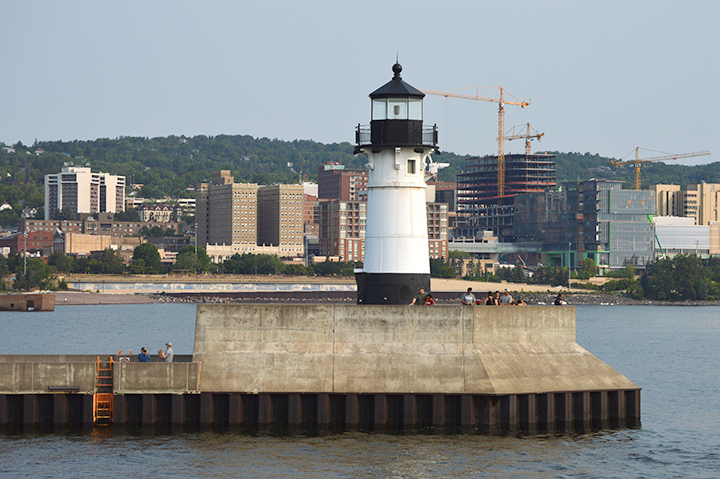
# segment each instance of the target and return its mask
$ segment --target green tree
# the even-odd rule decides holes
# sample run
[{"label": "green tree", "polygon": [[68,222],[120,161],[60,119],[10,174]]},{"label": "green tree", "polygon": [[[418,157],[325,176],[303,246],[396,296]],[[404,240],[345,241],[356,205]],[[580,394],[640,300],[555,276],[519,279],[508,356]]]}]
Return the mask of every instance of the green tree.
[{"label": "green tree", "polygon": [[454,268],[441,259],[430,259],[430,271],[431,277],[442,278],[456,278],[456,272]]},{"label": "green tree", "polygon": [[140,218],[138,212],[133,208],[128,208],[127,210],[120,212],[114,213],[113,217],[114,221],[138,222],[140,222]]},{"label": "green tree", "polygon": [[200,247],[197,247],[197,254],[194,246],[183,246],[178,252],[175,262],[172,267],[173,270],[196,272],[206,272],[211,270],[211,261],[204,248]]},{"label": "green tree", "polygon": [[173,236],[175,233],[175,229],[172,227],[164,228],[161,226],[154,226],[150,227],[143,227],[141,230],[141,235],[147,237],[152,237]]},{"label": "green tree", "polygon": [[[132,262],[131,266],[134,265],[133,271],[137,271],[138,273],[157,274],[163,271],[163,267],[160,255],[157,247],[150,243],[142,243],[134,248]],[[140,261],[142,261],[142,268],[141,270]],[[137,266],[134,264],[138,262]]]},{"label": "green tree", "polygon": [[6,280],[9,273],[8,262],[4,256],[0,255],[0,290],[7,290],[7,284]]},{"label": "green tree", "polygon": [[90,260],[88,267],[88,272],[95,274],[121,274],[125,271],[125,267],[121,258],[114,250],[107,248],[109,249],[104,250],[98,258]]},{"label": "green tree", "polygon": [[597,266],[592,258],[586,258],[583,262],[581,267],[576,276],[579,279],[587,280],[597,275]]},{"label": "green tree", "polygon": [[57,252],[51,254],[48,258],[48,264],[55,267],[59,272],[68,273],[73,272],[73,265],[74,259],[63,252]]},{"label": "green tree", "polygon": [[43,290],[52,290],[57,288],[56,268],[49,265],[39,258],[27,258],[27,268],[24,264],[16,266],[15,276],[15,280],[13,284],[14,289],[28,291],[36,289]]},{"label": "green tree", "polygon": [[0,226],[5,226],[16,227],[19,221],[19,217],[17,213],[11,209],[5,209],[0,212]]},{"label": "green tree", "polygon": [[681,300],[703,300],[708,298],[710,293],[714,288],[707,276],[712,273],[711,267],[706,268],[702,266],[702,261],[696,255],[679,255],[673,258],[664,258],[653,261],[647,265],[645,273],[641,279],[641,283],[645,296],[652,299],[676,301]]},{"label": "green tree", "polygon": [[292,263],[290,264],[284,264],[282,270],[282,274],[290,276],[305,276],[309,275],[309,272],[314,271],[310,268],[306,268],[303,264]]}]

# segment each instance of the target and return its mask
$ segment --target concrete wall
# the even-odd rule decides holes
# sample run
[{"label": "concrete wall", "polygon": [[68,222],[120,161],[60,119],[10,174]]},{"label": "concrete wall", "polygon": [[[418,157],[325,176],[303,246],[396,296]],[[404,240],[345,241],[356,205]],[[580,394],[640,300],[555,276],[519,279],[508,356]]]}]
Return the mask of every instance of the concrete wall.
[{"label": "concrete wall", "polygon": [[50,387],[59,387],[63,388],[78,387],[78,393],[93,393],[95,389],[95,363],[42,363],[20,362],[0,362],[0,394],[48,393]]},{"label": "concrete wall", "polygon": [[34,311],[54,311],[55,302],[55,298],[54,294],[29,293],[24,293],[20,294],[0,294],[0,311],[28,311],[29,308],[33,308]]},{"label": "concrete wall", "polygon": [[619,389],[638,389],[636,385],[575,343],[575,309],[571,307],[534,306],[503,308],[449,306],[430,307],[280,304],[214,304],[197,306],[194,361],[203,363],[198,388],[204,392],[236,392],[417,393],[512,394]]},{"label": "concrete wall", "polygon": [[198,390],[199,363],[131,363],[116,362],[114,365],[113,390],[115,394],[150,393],[178,393],[193,392]]}]

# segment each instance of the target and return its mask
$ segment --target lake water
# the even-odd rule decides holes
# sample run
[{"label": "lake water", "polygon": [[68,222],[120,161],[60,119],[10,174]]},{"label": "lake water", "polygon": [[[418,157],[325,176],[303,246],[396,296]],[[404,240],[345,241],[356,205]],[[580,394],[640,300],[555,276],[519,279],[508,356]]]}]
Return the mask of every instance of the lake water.
[{"label": "lake water", "polygon": [[[642,387],[642,428],[590,434],[537,437],[491,437],[467,435],[381,435],[354,433],[320,437],[249,436],[214,432],[160,434],[149,430],[118,434],[108,430],[73,434],[0,434],[0,477],[246,477],[419,478],[428,477],[636,478],[645,477],[720,478],[720,307],[577,306],[577,342]],[[0,353],[95,354],[146,347],[153,352],[170,339],[177,354],[191,354],[193,345],[195,304],[154,304],[150,305],[60,306],[52,313],[0,313]]]}]

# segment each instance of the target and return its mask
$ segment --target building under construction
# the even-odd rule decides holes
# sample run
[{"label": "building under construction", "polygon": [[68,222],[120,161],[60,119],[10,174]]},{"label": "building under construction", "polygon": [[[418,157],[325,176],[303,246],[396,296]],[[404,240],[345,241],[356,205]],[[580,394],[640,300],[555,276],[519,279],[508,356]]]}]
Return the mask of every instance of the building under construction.
[{"label": "building under construction", "polygon": [[547,154],[525,154],[504,155],[504,188],[501,194],[498,185],[498,156],[490,156],[466,159],[466,170],[458,175],[458,224],[455,231],[456,237],[473,237],[482,236],[482,231],[491,230],[501,241],[508,242],[513,241],[514,206],[514,197],[519,194],[543,192],[556,187],[556,170],[555,155]]}]

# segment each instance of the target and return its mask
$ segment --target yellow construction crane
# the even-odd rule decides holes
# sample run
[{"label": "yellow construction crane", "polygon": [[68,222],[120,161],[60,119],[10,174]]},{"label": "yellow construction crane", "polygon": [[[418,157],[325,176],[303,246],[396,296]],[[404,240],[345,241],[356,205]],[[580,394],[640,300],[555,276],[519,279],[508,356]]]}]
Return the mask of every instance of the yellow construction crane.
[{"label": "yellow construction crane", "polygon": [[[498,196],[503,196],[505,180],[504,157],[505,128],[504,123],[504,104],[517,105],[524,108],[531,103],[528,101],[520,101],[502,87],[499,87],[499,98],[484,96],[479,96],[479,88],[489,88],[487,87],[476,86],[476,95],[470,95],[458,93],[451,91],[437,91],[421,89],[419,90],[426,94],[465,99],[492,102],[499,104],[498,121]],[[518,101],[506,101],[504,97],[505,92]]]},{"label": "yellow construction crane", "polygon": [[[536,130],[528,123],[527,124],[514,126],[505,134],[505,140],[509,141],[517,139],[525,139],[525,155],[531,155],[531,145],[530,140],[535,138],[540,142],[545,133],[540,133]],[[519,131],[516,133],[516,128]]]},{"label": "yellow construction crane", "polygon": [[635,190],[640,190],[641,183],[640,164],[648,162],[668,160],[701,156],[710,155],[710,151],[705,151],[692,153],[654,157],[643,159],[639,159],[639,147],[635,147],[635,160],[619,161],[611,160],[611,164],[616,167],[627,165],[634,164],[635,168]]}]

